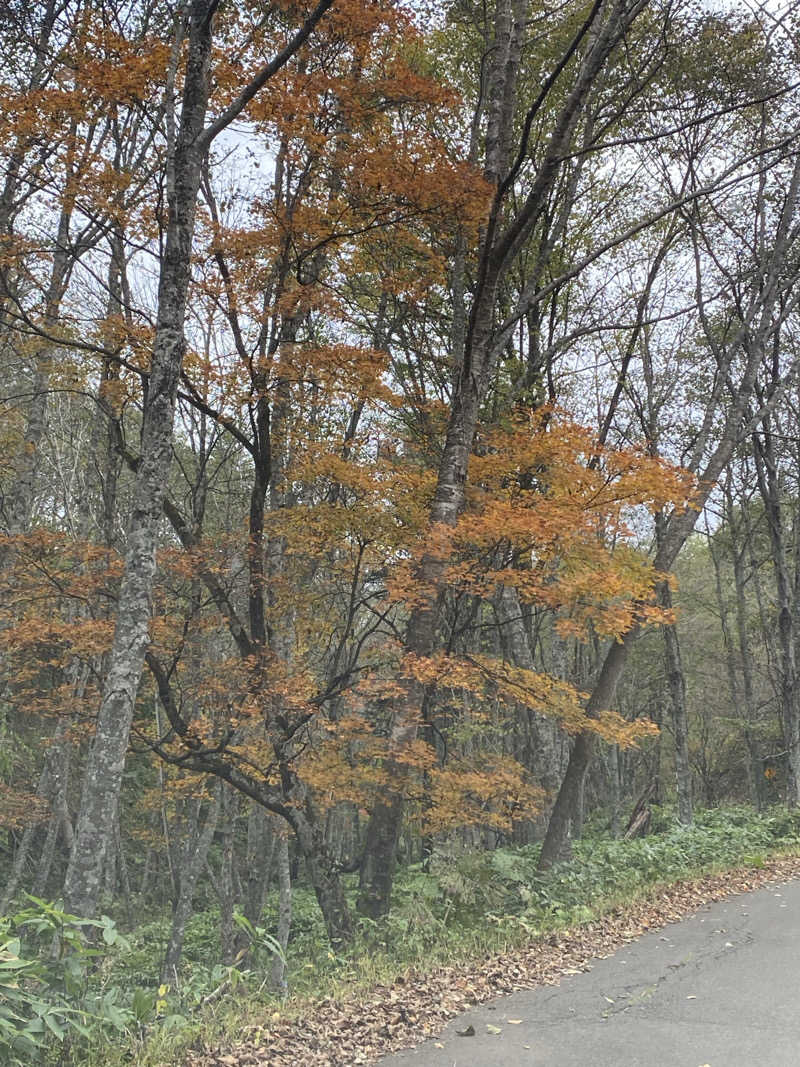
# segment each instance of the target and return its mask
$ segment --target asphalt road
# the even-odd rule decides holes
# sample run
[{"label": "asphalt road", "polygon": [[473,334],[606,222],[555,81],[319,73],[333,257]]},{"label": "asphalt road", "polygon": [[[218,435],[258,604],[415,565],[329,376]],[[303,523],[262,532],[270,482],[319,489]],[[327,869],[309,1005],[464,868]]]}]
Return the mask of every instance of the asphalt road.
[{"label": "asphalt road", "polygon": [[[608,959],[595,961],[590,971],[563,979],[560,985],[515,994],[478,1006],[449,1025],[435,1041],[381,1060],[380,1067],[761,1067],[800,1067],[800,881],[747,893],[707,907],[694,917],[645,936]],[[476,1036],[459,1037],[456,1032],[472,1026]]]}]

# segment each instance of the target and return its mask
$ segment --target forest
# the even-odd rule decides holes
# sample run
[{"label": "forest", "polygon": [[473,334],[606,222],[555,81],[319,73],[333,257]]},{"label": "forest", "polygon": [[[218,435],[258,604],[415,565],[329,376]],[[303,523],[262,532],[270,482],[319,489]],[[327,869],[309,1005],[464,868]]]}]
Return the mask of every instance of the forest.
[{"label": "forest", "polygon": [[0,1063],[37,1063],[166,1063],[177,1047],[289,1010],[293,998],[378,979],[392,969],[588,917],[597,900],[691,871],[752,861],[800,843],[800,228],[800,7],[794,1],[572,0],[0,0]]}]

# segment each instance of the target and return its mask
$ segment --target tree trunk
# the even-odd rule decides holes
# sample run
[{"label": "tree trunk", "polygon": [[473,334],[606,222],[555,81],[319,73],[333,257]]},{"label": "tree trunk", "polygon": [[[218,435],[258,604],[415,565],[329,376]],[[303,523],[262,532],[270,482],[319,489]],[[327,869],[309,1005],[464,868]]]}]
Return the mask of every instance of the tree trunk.
[{"label": "tree trunk", "polygon": [[221,792],[220,827],[222,842],[219,871],[213,880],[219,903],[220,913],[219,933],[220,943],[220,961],[225,966],[230,966],[234,961],[236,951],[234,917],[236,901],[233,871],[234,855],[234,834],[238,795],[227,785],[223,783]]},{"label": "tree trunk", "polygon": [[324,920],[329,940],[334,948],[339,948],[353,940],[352,920],[338,866],[325,841],[324,827],[312,805],[310,798],[306,797],[305,804],[288,810],[285,816],[295,833],[299,850],[305,862],[307,872]]},{"label": "tree trunk", "polygon": [[390,793],[385,801],[379,801],[374,804],[367,825],[363,857],[360,870],[358,905],[358,911],[370,919],[377,919],[388,912],[397,859],[397,852],[403,812],[403,799],[399,793]]},{"label": "tree trunk", "polygon": [[759,488],[764,504],[768,527],[777,598],[777,626],[780,655],[779,692],[784,739],[787,752],[787,803],[796,807],[800,801],[800,687],[796,665],[795,605],[795,592],[787,561],[786,534],[783,518],[782,490],[773,448],[769,419],[765,420],[763,436],[754,435],[754,454]]},{"label": "tree trunk", "polygon": [[291,881],[288,836],[284,831],[278,834],[277,852],[278,916],[276,939],[284,956],[274,953],[270,970],[270,982],[274,990],[285,996],[287,991],[285,972],[285,955],[290,933],[292,914],[292,888]]},{"label": "tree trunk", "polygon": [[618,745],[613,744],[609,746],[608,769],[611,791],[611,801],[612,807],[610,825],[610,831],[613,838],[618,839],[621,835],[621,809],[622,805],[621,784],[620,750]]},{"label": "tree trunk", "polygon": [[168,194],[167,240],[159,278],[158,310],[150,376],[145,399],[140,454],[128,531],[124,575],[119,595],[116,628],[94,738],[87,763],[75,840],[64,885],[65,909],[87,918],[96,912],[102,868],[111,839],[134,708],[148,642],[157,537],[172,454],[172,431],[177,387],[185,350],[184,327],[197,196],[201,175],[202,154],[197,143],[203,128],[207,103],[214,3],[194,0],[189,18],[190,32],[181,116]]},{"label": "tree trunk", "polygon": [[[68,721],[63,717],[58,720],[53,740],[48,750],[37,787],[37,796],[48,799],[51,809],[44,847],[40,850],[33,891],[38,895],[43,891],[54,856],[58,830],[61,829],[68,847],[72,828],[66,808],[66,798],[65,793],[69,760]],[[31,856],[39,825],[32,825],[24,829],[0,905],[0,915],[5,914],[11,901],[25,878],[26,867]]]},{"label": "tree trunk", "polygon": [[[565,67],[583,44],[585,51],[577,63],[573,80],[555,120],[527,194],[507,215],[516,174],[531,149],[526,138],[514,163],[515,109],[519,64],[527,23],[527,4],[518,0],[499,0],[495,6],[493,38],[488,53],[485,99],[486,126],[484,176],[495,190],[479,251],[475,286],[460,364],[455,377],[448,423],[429,520],[432,528],[454,525],[464,504],[466,481],[477,421],[504,338],[495,336],[496,305],[502,282],[531,236],[561,174],[580,117],[609,56],[645,4],[612,3],[596,5],[561,59]],[[391,736],[390,787],[371,812],[358,907],[370,916],[388,913],[396,850],[403,816],[405,784],[409,771],[402,759],[403,752],[416,737],[418,722],[426,720],[426,705],[433,695],[415,681],[408,681],[404,695],[397,703]],[[439,555],[424,553],[417,574],[423,588],[429,589],[425,603],[412,610],[404,641],[405,651],[420,657],[430,656],[438,646],[439,613],[448,562]],[[542,255],[538,273],[546,271],[547,255]]]},{"label": "tree trunk", "polygon": [[177,969],[181,958],[187,922],[192,913],[193,900],[200,874],[205,865],[219,818],[221,785],[217,784],[215,797],[208,809],[202,828],[198,834],[196,827],[187,827],[187,846],[179,874],[178,898],[173,901],[173,910],[170,937],[162,966],[161,981],[171,983],[177,981]]},{"label": "tree trunk", "polygon": [[[504,585],[494,601],[495,611],[500,629],[501,642],[506,654],[512,663],[527,670],[536,671],[536,666],[532,644],[526,625],[525,609],[516,590]],[[561,779],[559,755],[557,751],[558,726],[552,719],[531,710],[526,712],[535,762],[531,760],[528,770],[537,777],[545,791],[555,794]],[[559,674],[558,660],[561,646],[553,657],[556,677],[564,678],[563,673]],[[560,643],[561,638],[555,635]]]},{"label": "tree trunk", "polygon": [[[573,812],[580,796],[593,753],[595,740],[594,735],[588,731],[582,731],[575,738],[566,771],[552,811],[539,860],[539,870],[545,870],[571,855],[571,827]],[[613,705],[617,686],[625,664],[628,652],[637,636],[637,629],[632,629],[611,646],[605,658],[596,684],[587,704],[586,713],[590,716]]]},{"label": "tree trunk", "polygon": [[272,828],[270,817],[264,809],[253,803],[248,818],[247,841],[247,867],[243,906],[243,913],[254,927],[261,922],[267,888],[271,875],[277,835]]},{"label": "tree trunk", "polygon": [[32,888],[33,896],[44,897],[55,853],[55,847],[57,842],[59,826],[59,817],[54,813],[50,817],[44,842],[39,853],[39,860]]},{"label": "tree trunk", "polygon": [[118,862],[118,871],[128,926],[133,926],[131,906],[132,902],[132,896],[128,865],[123,845],[123,841],[120,823],[118,818],[115,829],[115,844]]},{"label": "tree trunk", "polygon": [[[670,708],[675,750],[675,771],[679,821],[684,825],[691,825],[693,817],[692,786],[692,777],[689,753],[689,731],[685,676],[683,670],[676,624],[672,623],[662,627],[665,650],[665,665],[670,698]],[[669,583],[661,583],[660,594],[661,605],[668,610],[672,610],[672,598]]]},{"label": "tree trunk", "polygon": [[[729,474],[724,487],[726,511],[724,528],[730,541],[730,554],[734,577],[736,641],[730,631],[729,614],[723,591],[722,570],[718,552],[715,548],[713,538],[709,534],[709,549],[715,573],[715,585],[727,662],[731,700],[743,725],[743,735],[747,749],[746,767],[751,798],[755,810],[761,810],[763,803],[761,771],[757,742],[752,730],[755,717],[752,656],[747,635],[746,577],[743,564],[745,547],[738,542],[739,526],[736,521]],[[739,685],[739,672],[742,680]]]}]

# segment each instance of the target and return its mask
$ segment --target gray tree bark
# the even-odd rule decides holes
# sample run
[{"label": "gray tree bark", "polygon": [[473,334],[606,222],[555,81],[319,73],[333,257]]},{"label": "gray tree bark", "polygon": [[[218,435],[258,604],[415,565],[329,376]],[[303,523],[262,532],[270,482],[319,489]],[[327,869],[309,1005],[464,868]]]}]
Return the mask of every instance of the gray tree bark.
[{"label": "gray tree bark", "polygon": [[[537,670],[534,654],[525,620],[525,606],[521,603],[517,590],[504,585],[495,600],[494,605],[500,631],[501,642],[511,662],[527,670]],[[536,777],[545,791],[554,795],[560,783],[562,771],[559,747],[559,727],[552,719],[531,710],[525,712],[528,722],[531,749],[529,769]]]},{"label": "gray tree bark", "polygon": [[220,826],[222,842],[219,871],[215,880],[215,888],[219,899],[220,913],[219,937],[220,941],[220,960],[225,967],[233,964],[235,955],[235,938],[234,915],[236,904],[236,897],[234,877],[234,838],[238,799],[236,792],[223,783],[222,788],[222,802],[220,814]]},{"label": "gray tree bark", "polygon": [[214,17],[219,0],[192,0],[188,13],[188,44],[180,120],[174,147],[168,161],[167,234],[159,281],[155,339],[144,408],[141,444],[132,511],[128,525],[124,575],[119,596],[116,628],[94,739],[87,764],[75,842],[65,880],[64,899],[70,911],[90,917],[96,909],[102,867],[117,806],[128,739],[148,641],[157,536],[171,460],[174,407],[185,347],[184,328],[197,200],[204,158],[214,138],[231,124],[264,85],[303,46],[334,0],[321,0],[281,52],[264,66],[233,102],[205,129],[204,125],[209,93],[209,71]]},{"label": "gray tree bark", "polygon": [[283,832],[278,835],[276,865],[278,888],[278,917],[276,939],[284,956],[274,954],[270,970],[270,983],[275,991],[285,995],[287,991],[285,972],[285,954],[288,943],[292,918],[292,892],[288,838],[287,833]]},{"label": "gray tree bark", "polygon": [[248,819],[246,859],[246,880],[243,907],[243,913],[254,927],[261,922],[267,889],[271,875],[276,843],[276,835],[272,829],[270,819],[266,810],[252,802]]},{"label": "gray tree bark", "polygon": [[[708,534],[709,550],[715,574],[715,587],[725,648],[731,701],[743,726],[743,734],[747,748],[747,774],[752,803],[756,810],[761,810],[763,799],[761,769],[757,742],[752,729],[755,716],[755,702],[753,684],[753,661],[747,633],[746,575],[744,565],[745,546],[740,543],[740,523],[736,519],[729,471],[724,484],[725,511],[723,532],[727,535],[730,546],[730,559],[734,576],[735,606],[735,636],[731,633],[730,614],[723,587],[722,563],[719,549],[715,547],[713,535]],[[741,507],[749,507],[749,501],[743,501]]]},{"label": "gray tree bark", "polygon": [[[665,655],[665,666],[670,699],[670,710],[675,752],[675,772],[678,807],[678,819],[684,825],[690,825],[693,820],[692,776],[689,752],[689,729],[685,674],[683,668],[676,624],[672,623],[662,627]],[[671,610],[673,606],[670,585],[665,582],[660,586],[660,600],[664,609]]]},{"label": "gray tree bark", "polygon": [[787,802],[796,807],[800,801],[800,686],[796,658],[797,636],[795,632],[796,592],[787,557],[787,532],[784,519],[784,495],[779,474],[769,419],[764,419],[764,433],[754,435],[754,456],[759,489],[766,513],[777,598],[776,606],[778,643],[780,653],[779,692],[782,725],[787,753]]},{"label": "gray tree bark", "polygon": [[162,982],[174,983],[177,979],[177,970],[182,954],[186,925],[192,913],[194,896],[200,875],[205,865],[217,825],[219,815],[221,785],[217,784],[215,798],[207,808],[203,822],[201,822],[200,802],[195,802],[194,818],[188,820],[178,875],[178,896],[173,902],[172,921],[169,940],[162,966],[161,977]]},{"label": "gray tree bark", "polygon": [[[34,893],[40,894],[50,869],[59,832],[60,831],[68,848],[72,840],[73,828],[66,805],[66,789],[70,757],[67,720],[64,716],[58,721],[37,786],[37,795],[48,800],[51,810],[45,841],[39,853],[39,861],[36,866]],[[27,826],[23,832],[0,903],[0,915],[6,913],[11,901],[26,878],[26,872],[37,837],[40,826]]]},{"label": "gray tree bark", "polygon": [[165,487],[171,462],[172,431],[176,393],[184,352],[184,326],[197,195],[201,176],[202,155],[199,141],[203,128],[209,92],[209,70],[214,2],[194,0],[189,17],[190,30],[182,108],[169,185],[166,247],[159,280],[158,311],[150,377],[144,409],[140,457],[131,516],[128,525],[124,575],[119,595],[117,622],[93,743],[87,762],[75,840],[64,884],[65,907],[73,914],[89,917],[94,915],[99,894],[101,873],[114,823],[131,723],[148,640],[157,538]]}]

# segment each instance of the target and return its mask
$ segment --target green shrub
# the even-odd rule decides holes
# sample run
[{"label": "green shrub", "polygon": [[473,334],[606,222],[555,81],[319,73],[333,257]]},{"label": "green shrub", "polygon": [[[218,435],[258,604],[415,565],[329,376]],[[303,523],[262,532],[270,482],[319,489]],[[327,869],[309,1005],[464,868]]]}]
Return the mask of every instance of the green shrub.
[{"label": "green shrub", "polygon": [[630,842],[612,838],[604,831],[593,833],[574,843],[574,858],[543,873],[536,871],[540,847],[501,848],[492,852],[461,852],[445,849],[435,854],[430,875],[412,867],[399,874],[392,925],[407,931],[409,917],[423,906],[433,923],[444,924],[452,936],[461,936],[464,928],[481,924],[488,913],[499,924],[524,921],[525,929],[540,929],[557,924],[581,922],[605,899],[625,899],[658,882],[672,882],[707,869],[734,866],[738,864],[763,865],[765,855],[779,846],[790,847],[800,843],[800,812],[780,809],[760,814],[746,807],[699,811],[692,827],[677,824],[673,810],[660,808],[653,823],[661,830]]},{"label": "green shrub", "polygon": [[[112,920],[104,916],[101,920],[87,921],[68,914],[54,904],[28,896],[28,906],[12,915],[0,918],[0,1062],[16,1066],[43,1062],[49,1049],[55,1044],[67,1047],[88,1040],[100,1031],[125,1032],[133,1016],[119,1006],[119,989],[89,979],[110,949],[127,947]],[[86,937],[91,931],[95,940]]]}]

